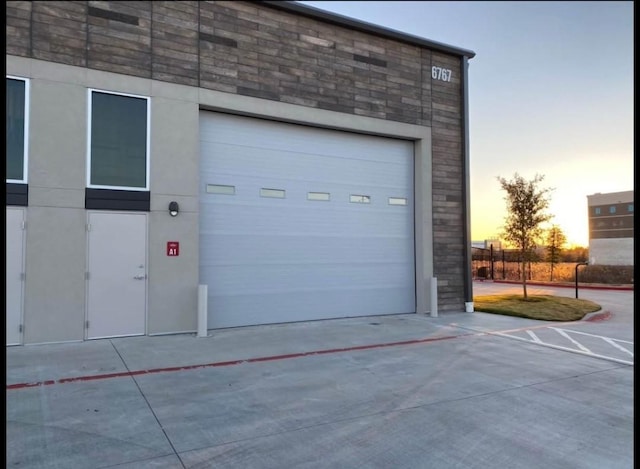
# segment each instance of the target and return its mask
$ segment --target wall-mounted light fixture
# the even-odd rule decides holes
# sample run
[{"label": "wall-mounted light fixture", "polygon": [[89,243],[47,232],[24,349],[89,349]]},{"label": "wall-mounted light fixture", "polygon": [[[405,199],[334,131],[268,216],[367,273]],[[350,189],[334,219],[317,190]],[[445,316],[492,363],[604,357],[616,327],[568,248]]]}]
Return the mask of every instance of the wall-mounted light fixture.
[{"label": "wall-mounted light fixture", "polygon": [[168,208],[169,210],[169,212],[172,217],[176,217],[178,215],[179,211],[179,206],[177,202],[175,201],[171,201]]}]

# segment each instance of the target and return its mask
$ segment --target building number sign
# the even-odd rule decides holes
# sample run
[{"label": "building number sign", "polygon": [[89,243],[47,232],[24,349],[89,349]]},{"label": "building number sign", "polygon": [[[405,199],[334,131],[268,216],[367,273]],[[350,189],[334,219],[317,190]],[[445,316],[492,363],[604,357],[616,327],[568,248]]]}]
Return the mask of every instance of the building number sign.
[{"label": "building number sign", "polygon": [[451,81],[452,71],[449,69],[444,68],[436,66],[432,66],[432,79],[436,80],[440,80],[445,82],[449,82]]}]

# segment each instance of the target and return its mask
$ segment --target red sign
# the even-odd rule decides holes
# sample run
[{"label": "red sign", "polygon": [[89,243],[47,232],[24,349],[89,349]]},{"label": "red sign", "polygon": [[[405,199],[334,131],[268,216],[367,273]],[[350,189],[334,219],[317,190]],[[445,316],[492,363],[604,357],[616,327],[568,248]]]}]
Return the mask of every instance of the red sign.
[{"label": "red sign", "polygon": [[175,241],[168,241],[167,244],[167,256],[179,256],[179,242]]}]

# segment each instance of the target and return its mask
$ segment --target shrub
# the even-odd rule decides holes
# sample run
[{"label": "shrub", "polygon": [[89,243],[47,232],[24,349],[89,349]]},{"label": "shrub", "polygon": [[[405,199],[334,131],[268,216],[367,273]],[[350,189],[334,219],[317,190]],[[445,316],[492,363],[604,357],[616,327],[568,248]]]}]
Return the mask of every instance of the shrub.
[{"label": "shrub", "polygon": [[[578,278],[579,282],[592,283],[619,284],[634,284],[634,266],[622,266],[600,265],[587,265],[589,266],[579,267]],[[572,279],[575,281],[575,274]]]},{"label": "shrub", "polygon": [[[582,283],[625,284],[634,284],[634,266],[587,265],[578,267],[578,281]],[[526,269],[527,280],[536,281],[575,282],[576,263],[568,262],[555,264],[553,270],[553,279],[551,279],[551,271],[549,262],[532,262]],[[503,262],[499,260],[493,260],[493,280],[521,280],[521,265],[517,262]],[[491,262],[487,260],[478,261],[474,260],[472,269],[474,278],[491,278]]]}]

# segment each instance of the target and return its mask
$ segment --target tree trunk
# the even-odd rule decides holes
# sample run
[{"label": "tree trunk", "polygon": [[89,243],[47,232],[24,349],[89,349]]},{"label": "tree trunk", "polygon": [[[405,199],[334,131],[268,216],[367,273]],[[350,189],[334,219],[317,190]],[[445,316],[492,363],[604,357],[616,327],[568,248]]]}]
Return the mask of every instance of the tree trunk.
[{"label": "tree trunk", "polygon": [[526,267],[526,261],[524,258],[522,261],[522,279],[523,291],[524,299],[527,299],[527,292],[526,273],[525,269]]}]

